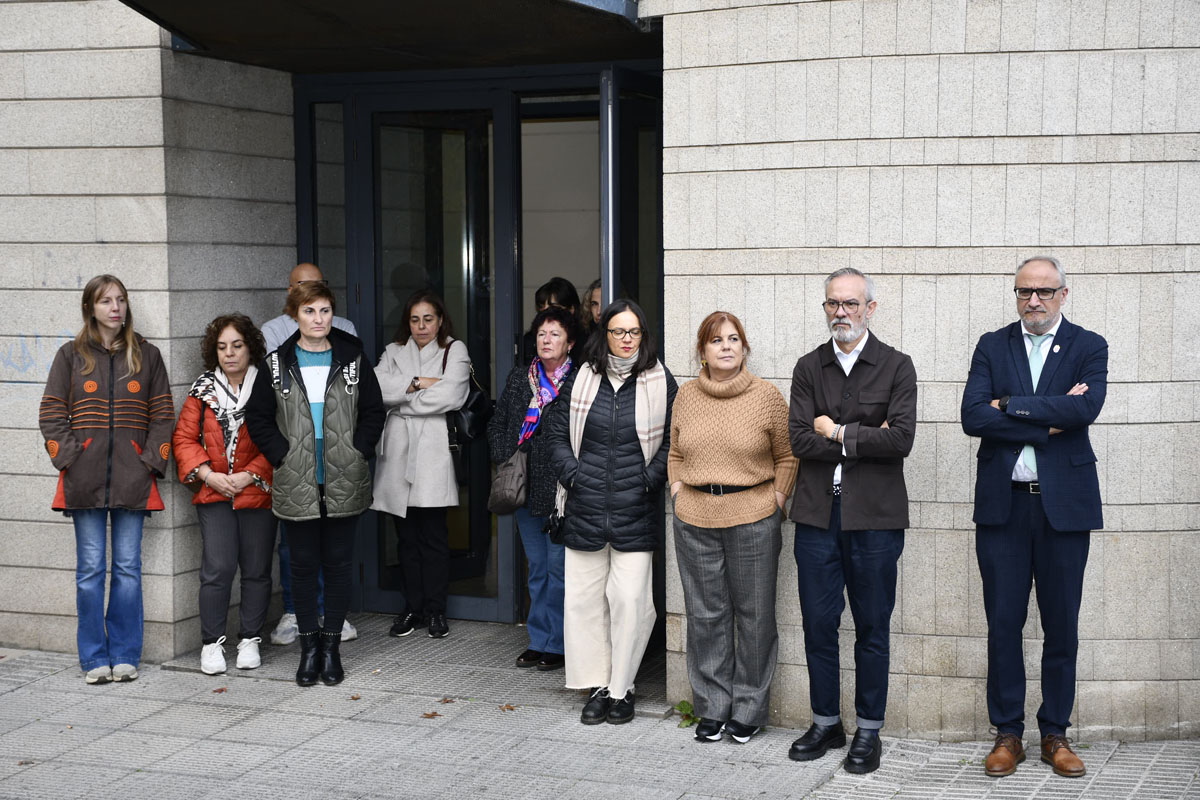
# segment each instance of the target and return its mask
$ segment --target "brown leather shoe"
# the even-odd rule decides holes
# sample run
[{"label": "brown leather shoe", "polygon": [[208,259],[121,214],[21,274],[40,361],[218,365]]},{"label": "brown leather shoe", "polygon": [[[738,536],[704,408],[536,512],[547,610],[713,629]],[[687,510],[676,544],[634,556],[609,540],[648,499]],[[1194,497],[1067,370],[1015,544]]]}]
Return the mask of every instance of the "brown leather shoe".
[{"label": "brown leather shoe", "polygon": [[1026,757],[1022,740],[1019,736],[1009,733],[1001,733],[996,736],[994,747],[985,760],[985,773],[992,777],[1004,777],[1012,774],[1017,770],[1017,765],[1025,761]]},{"label": "brown leather shoe", "polygon": [[1041,742],[1041,760],[1050,765],[1057,775],[1070,778],[1082,777],[1086,771],[1084,763],[1070,748],[1068,740],[1064,735],[1051,734],[1044,737]]}]

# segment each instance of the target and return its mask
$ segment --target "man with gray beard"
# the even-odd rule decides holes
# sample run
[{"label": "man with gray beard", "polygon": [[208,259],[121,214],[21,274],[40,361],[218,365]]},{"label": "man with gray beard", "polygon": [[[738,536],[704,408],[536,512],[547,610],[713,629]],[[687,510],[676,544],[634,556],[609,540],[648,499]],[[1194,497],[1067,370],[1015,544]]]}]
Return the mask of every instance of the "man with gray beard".
[{"label": "man with gray beard", "polygon": [[868,332],[868,322],[878,308],[872,279],[856,269],[846,268],[833,272],[825,281],[824,310],[832,338],[798,360],[792,378],[789,425],[792,450],[801,462],[791,513],[795,525],[795,549],[813,722],[806,734],[792,744],[788,757],[797,761],[810,761],[846,744],[840,705],[838,627],[848,594],[855,625],[855,695],[856,729],[844,766],[847,772],[862,774],[878,769],[881,752],[879,732],[884,723],[889,673],[890,619],[895,603],[897,567],[909,521],[903,466],[914,442],[918,380],[911,359]]}]

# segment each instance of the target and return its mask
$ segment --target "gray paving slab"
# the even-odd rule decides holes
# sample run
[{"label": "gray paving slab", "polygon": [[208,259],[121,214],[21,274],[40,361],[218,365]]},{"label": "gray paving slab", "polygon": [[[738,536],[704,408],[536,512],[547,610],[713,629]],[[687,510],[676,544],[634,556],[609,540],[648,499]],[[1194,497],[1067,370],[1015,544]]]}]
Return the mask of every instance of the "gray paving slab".
[{"label": "gray paving slab", "polygon": [[265,648],[263,669],[216,676],[201,675],[195,653],[164,666],[145,665],[137,682],[86,687],[73,658],[59,654],[9,654],[0,664],[0,800],[105,796],[162,800],[241,797],[277,800],[345,800],[551,797],[555,800],[642,800],[781,798],[952,800],[959,798],[1066,800],[1085,798],[1200,800],[1200,741],[1080,743],[1077,749],[1088,765],[1088,776],[1073,781],[1056,776],[1032,754],[1014,776],[996,781],[981,772],[990,742],[939,743],[884,737],[883,767],[869,776],[852,776],[841,770],[842,749],[814,762],[790,763],[786,750],[801,731],[770,727],[746,744],[694,742],[692,732],[661,716],[666,693],[646,703],[660,709],[621,726],[582,726],[577,717],[585,695],[562,688],[562,674],[515,669],[509,661],[524,645],[524,629],[478,623],[453,623],[453,643],[386,637],[387,617],[356,617],[362,637],[344,647],[350,677],[342,686],[301,688],[292,683],[297,648]]}]

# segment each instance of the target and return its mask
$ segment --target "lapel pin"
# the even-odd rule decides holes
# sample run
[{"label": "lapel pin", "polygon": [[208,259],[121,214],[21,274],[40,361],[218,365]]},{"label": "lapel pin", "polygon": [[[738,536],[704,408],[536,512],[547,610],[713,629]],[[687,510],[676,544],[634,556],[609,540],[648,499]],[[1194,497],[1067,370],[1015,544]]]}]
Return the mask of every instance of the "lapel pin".
[{"label": "lapel pin", "polygon": [[1060,350],[1060,345],[1055,344],[1052,349],[1054,353],[1058,353]]}]

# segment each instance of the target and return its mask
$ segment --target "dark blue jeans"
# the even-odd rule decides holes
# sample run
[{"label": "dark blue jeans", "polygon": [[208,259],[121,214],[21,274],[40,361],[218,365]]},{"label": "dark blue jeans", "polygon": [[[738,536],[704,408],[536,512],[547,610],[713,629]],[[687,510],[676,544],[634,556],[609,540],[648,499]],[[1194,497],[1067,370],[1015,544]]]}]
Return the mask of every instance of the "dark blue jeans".
[{"label": "dark blue jeans", "polygon": [[890,619],[895,603],[897,564],[904,545],[904,530],[868,530],[846,531],[841,528],[840,498],[834,498],[828,529],[799,524],[795,525],[795,552],[814,723],[832,724],[840,719],[840,690],[838,628],[845,605],[843,591],[847,591],[855,627],[855,704],[858,728],[882,728],[886,710],[890,653]]},{"label": "dark blue jeans", "polygon": [[1023,735],[1026,680],[1022,632],[1026,621],[1031,584],[1036,584],[1038,607],[1043,630],[1041,673],[1042,703],[1037,714],[1040,735],[1066,734],[1074,701],[1078,642],[1078,623],[1084,575],[1090,544],[1089,531],[1062,532],[1052,528],[1045,516],[1040,496],[1013,490],[1009,522],[996,526],[976,526],[976,551],[982,579],[985,612],[988,623],[988,661],[987,694],[990,721],[1000,733]]},{"label": "dark blue jeans", "polygon": [[[81,667],[85,672],[98,667],[122,664],[139,665],[143,643],[143,603],[141,581],[141,546],[143,522],[148,512],[102,508],[72,510],[70,514],[74,527],[77,550],[77,643]],[[107,613],[105,609],[105,580],[108,566],[106,553],[111,516],[112,564]]]},{"label": "dark blue jeans", "polygon": [[530,649],[544,653],[563,654],[564,578],[565,549],[563,545],[552,543],[543,528],[546,518],[533,516],[525,506],[517,509],[514,515],[528,563],[528,587],[530,595],[530,607],[526,622]]}]

